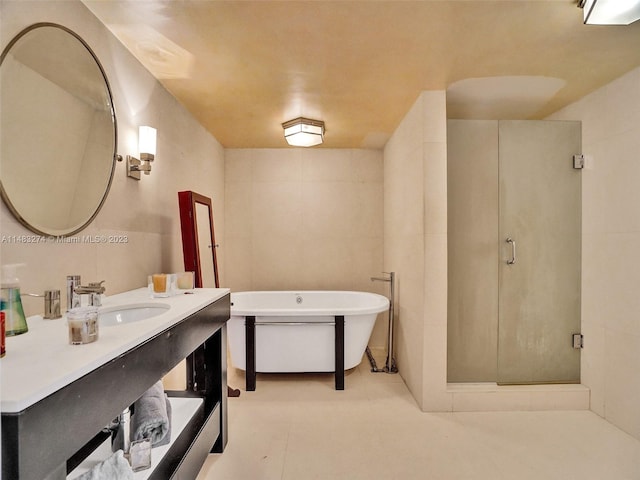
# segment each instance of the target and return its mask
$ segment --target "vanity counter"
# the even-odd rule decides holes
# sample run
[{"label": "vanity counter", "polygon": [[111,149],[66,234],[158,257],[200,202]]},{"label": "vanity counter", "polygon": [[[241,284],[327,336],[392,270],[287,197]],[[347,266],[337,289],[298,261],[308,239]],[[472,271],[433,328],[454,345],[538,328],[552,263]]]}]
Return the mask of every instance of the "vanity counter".
[{"label": "vanity counter", "polygon": [[186,478],[197,472],[209,451],[222,452],[226,443],[226,323],[229,317],[230,297],[228,289],[193,289],[194,293],[151,299],[146,287],[105,298],[102,308],[163,304],[171,306],[166,312],[143,320],[112,326],[100,326],[98,341],[83,345],[69,345],[66,319],[49,320],[31,319],[28,333],[7,339],[7,355],[0,362],[0,392],[2,412],[2,477],[17,479],[62,479],[94,448],[93,443],[107,424],[182,360],[187,358],[187,390],[178,392],[167,392],[170,396],[202,399],[202,406],[149,478],[157,479]]},{"label": "vanity counter", "polygon": [[104,327],[100,325],[99,338],[96,342],[83,345],[69,345],[66,318],[45,321],[40,317],[29,317],[27,333],[6,339],[7,354],[0,362],[0,409],[2,413],[19,412],[104,364],[228,294],[230,289],[194,289],[192,294],[182,294],[164,298],[151,298],[146,287],[103,298],[102,308],[131,305],[169,304],[170,308],[166,312],[148,319],[126,324]]}]

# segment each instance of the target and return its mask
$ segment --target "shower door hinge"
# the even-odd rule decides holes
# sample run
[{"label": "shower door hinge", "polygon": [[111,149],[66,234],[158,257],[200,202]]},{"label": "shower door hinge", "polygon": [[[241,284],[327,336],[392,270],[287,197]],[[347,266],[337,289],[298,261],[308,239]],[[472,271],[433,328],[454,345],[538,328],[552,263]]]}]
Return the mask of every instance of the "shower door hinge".
[{"label": "shower door hinge", "polygon": [[573,348],[576,349],[582,349],[584,346],[583,335],[581,334],[573,334],[572,336],[572,340]]},{"label": "shower door hinge", "polygon": [[573,155],[573,168],[576,169],[583,169],[585,166],[585,156],[581,154],[577,155]]}]

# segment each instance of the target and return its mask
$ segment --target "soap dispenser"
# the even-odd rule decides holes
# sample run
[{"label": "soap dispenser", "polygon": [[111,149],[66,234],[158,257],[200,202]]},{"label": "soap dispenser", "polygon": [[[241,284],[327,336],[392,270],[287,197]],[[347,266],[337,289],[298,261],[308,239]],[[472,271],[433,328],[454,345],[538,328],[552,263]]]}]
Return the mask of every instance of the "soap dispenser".
[{"label": "soap dispenser", "polygon": [[6,336],[13,336],[28,332],[28,328],[21,300],[19,281],[16,274],[17,268],[25,264],[7,264],[2,267],[0,298],[4,303],[5,323],[5,330]]}]

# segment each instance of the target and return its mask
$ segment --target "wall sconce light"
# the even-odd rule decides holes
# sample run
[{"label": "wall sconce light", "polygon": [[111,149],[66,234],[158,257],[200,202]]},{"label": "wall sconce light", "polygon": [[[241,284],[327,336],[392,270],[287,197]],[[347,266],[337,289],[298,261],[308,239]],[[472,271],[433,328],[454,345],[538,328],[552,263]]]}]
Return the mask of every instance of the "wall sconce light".
[{"label": "wall sconce light", "polygon": [[615,0],[579,0],[578,6],[584,9],[584,23],[596,25],[628,25],[640,19],[640,0],[629,0],[625,1]]},{"label": "wall sconce light", "polygon": [[151,171],[151,163],[154,159],[156,151],[156,129],[148,126],[140,126],[138,139],[140,159],[129,155],[127,155],[127,176],[139,180],[141,179],[140,172],[144,172],[145,175],[149,175]]},{"label": "wall sconce light", "polygon": [[281,124],[284,130],[284,135],[286,140],[289,145],[303,147],[309,147],[322,144],[325,130],[324,123],[325,122],[301,117]]}]

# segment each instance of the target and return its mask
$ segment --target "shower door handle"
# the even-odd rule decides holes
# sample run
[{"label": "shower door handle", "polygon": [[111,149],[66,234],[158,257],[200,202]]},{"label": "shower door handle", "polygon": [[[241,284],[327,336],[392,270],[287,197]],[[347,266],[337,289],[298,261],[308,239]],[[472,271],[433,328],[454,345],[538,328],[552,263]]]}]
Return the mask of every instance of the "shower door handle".
[{"label": "shower door handle", "polygon": [[508,238],[507,237],[506,242],[511,244],[511,259],[506,261],[508,265],[512,265],[516,263],[516,243],[514,239]]}]

